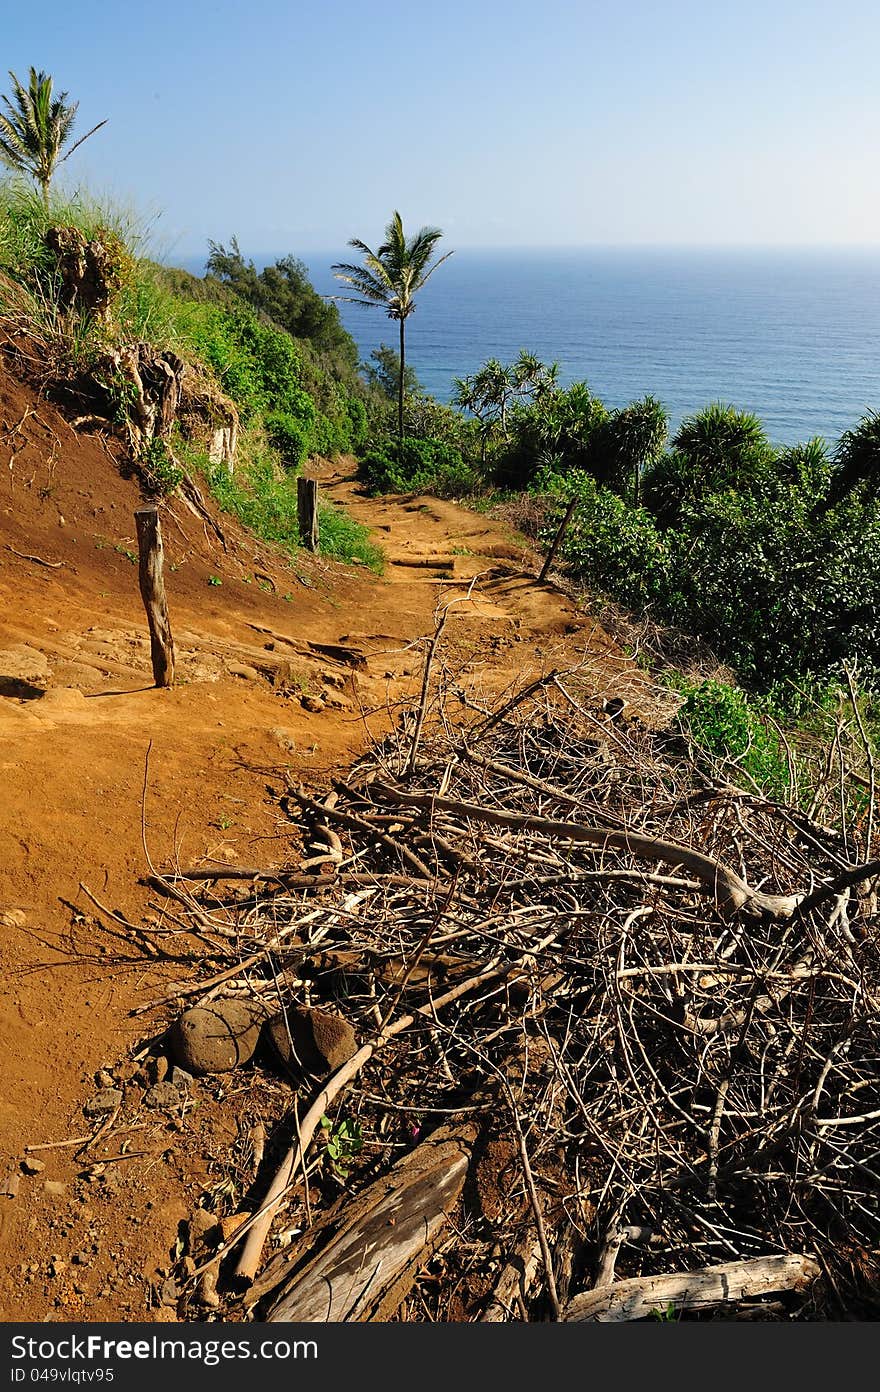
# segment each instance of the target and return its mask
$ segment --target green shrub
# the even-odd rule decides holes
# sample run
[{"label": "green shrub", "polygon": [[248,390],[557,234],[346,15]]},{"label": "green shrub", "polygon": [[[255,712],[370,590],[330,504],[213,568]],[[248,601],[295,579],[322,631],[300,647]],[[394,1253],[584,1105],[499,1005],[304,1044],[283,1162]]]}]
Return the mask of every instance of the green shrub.
[{"label": "green shrub", "polygon": [[629,506],[614,493],[598,484],[586,473],[573,473],[562,478],[546,469],[536,480],[536,487],[552,498],[554,506],[546,525],[541,532],[541,540],[548,546],[570,499],[578,498],[578,505],[561,546],[561,555],[582,578],[601,592],[635,609],[650,605],[668,606],[671,586],[671,555],[668,540],[659,530],[653,518],[643,509]]},{"label": "green shrub", "polygon": [[272,448],[276,450],[287,469],[296,470],[305,462],[309,455],[314,435],[315,409],[310,397],[302,392],[303,408],[300,414],[295,415],[290,412],[275,411],[266,414],[264,421],[267,436]]},{"label": "green shrub", "polygon": [[646,473],[642,490],[643,502],[665,526],[677,526],[685,508],[699,506],[707,496],[730,489],[761,495],[772,483],[776,470],[775,454],[757,416],[716,401],[683,421],[672,441],[672,450],[656,459]]},{"label": "green shrub", "polygon": [[469,492],[477,481],[473,468],[466,464],[455,447],[437,439],[415,439],[406,437],[401,450],[397,442],[389,442],[382,448],[371,450],[361,460],[359,472],[371,493],[393,493],[432,492],[444,497]]},{"label": "green shrub", "polygon": [[761,702],[749,697],[740,688],[712,680],[705,680],[695,685],[683,680],[674,683],[686,698],[678,713],[678,720],[682,729],[699,748],[712,758],[733,764],[744,771],[770,797],[786,798],[790,789],[790,770],[783,742],[767,701]]}]

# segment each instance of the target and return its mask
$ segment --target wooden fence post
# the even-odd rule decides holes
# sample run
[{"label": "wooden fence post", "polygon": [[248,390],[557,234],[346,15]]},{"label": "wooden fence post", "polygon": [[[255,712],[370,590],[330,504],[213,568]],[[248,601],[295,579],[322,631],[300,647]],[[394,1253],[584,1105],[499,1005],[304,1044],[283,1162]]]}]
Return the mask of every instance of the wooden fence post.
[{"label": "wooden fence post", "polygon": [[319,537],[317,503],[318,485],[316,480],[299,477],[297,481],[297,505],[300,542],[308,550],[314,552],[318,551]]},{"label": "wooden fence post", "polygon": [[579,500],[576,496],[570,501],[551,544],[538,578],[538,583],[543,583],[546,579],[551,566]]},{"label": "wooden fence post", "polygon": [[136,509],[134,513],[139,551],[139,585],[149,624],[153,675],[156,687],[172,687],[174,678],[174,648],[167,608],[163,572],[163,547],[158,510],[154,505]]}]

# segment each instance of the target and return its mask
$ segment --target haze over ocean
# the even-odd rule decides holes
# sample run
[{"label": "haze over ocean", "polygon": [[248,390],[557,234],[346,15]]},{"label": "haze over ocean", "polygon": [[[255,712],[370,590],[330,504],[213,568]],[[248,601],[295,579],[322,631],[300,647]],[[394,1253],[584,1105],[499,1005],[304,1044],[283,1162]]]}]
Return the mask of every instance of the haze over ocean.
[{"label": "haze over ocean", "polygon": [[[675,427],[682,417],[717,399],[757,413],[773,442],[792,443],[820,434],[833,441],[868,409],[880,409],[880,248],[592,248],[579,249],[515,250],[458,249],[422,291],[407,326],[407,355],[425,389],[440,400],[450,400],[453,378],[472,372],[490,356],[507,362],[525,347],[547,361],[558,361],[563,385],[582,378],[609,406],[620,406],[650,391],[664,403]],[[380,311],[339,303],[341,315],[365,359],[383,341],[397,347],[397,326]],[[336,253],[300,253],[320,293],[342,292],[330,269],[334,261],[359,258],[349,250]],[[253,256],[259,267],[275,255]],[[202,263],[186,262],[201,274]]]}]

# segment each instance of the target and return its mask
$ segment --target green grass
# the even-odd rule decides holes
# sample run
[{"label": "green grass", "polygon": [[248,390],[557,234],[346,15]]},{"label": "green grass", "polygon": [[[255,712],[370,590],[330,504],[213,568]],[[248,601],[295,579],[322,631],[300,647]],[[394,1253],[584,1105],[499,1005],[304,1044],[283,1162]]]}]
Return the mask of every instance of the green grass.
[{"label": "green grass", "polygon": [[[244,424],[235,474],[215,466],[179,438],[173,444],[188,464],[203,473],[218,503],[262,539],[280,544],[294,555],[299,551],[295,474],[284,468],[279,449],[297,464],[312,446],[326,452],[350,447],[363,411],[335,382],[326,382],[324,409],[335,413],[333,421],[319,411],[301,383],[304,347],[227,290],[163,268],[146,259],[147,228],[131,210],[80,194],[68,199],[54,193],[48,210],[25,182],[9,179],[0,182],[0,313],[41,344],[49,371],[65,379],[79,372],[98,380],[123,419],[127,406],[124,394],[115,402],[116,382],[104,382],[108,350],[124,342],[143,341],[197,363],[237,404]],[[99,238],[112,250],[115,291],[107,318],[60,312],[58,271],[44,241],[48,228],[60,225],[76,226],[88,240]],[[384,557],[365,529],[341,510],[325,504],[319,511],[321,553],[381,573]],[[157,492],[172,492],[181,479],[174,457],[162,441],[151,441],[139,461],[145,479]]]},{"label": "green grass", "polygon": [[319,531],[321,552],[348,563],[361,563],[378,576],[384,571],[384,554],[379,546],[371,541],[368,530],[340,508],[332,504],[319,504]]},{"label": "green grass", "polygon": [[[277,543],[294,555],[300,552],[295,475],[284,471],[276,454],[267,444],[264,433],[258,426],[241,433],[237,468],[231,476],[224,466],[213,465],[205,456],[189,454],[190,464],[202,472],[213,495],[223,510],[235,516],[261,539]],[[359,563],[380,575],[384,566],[383,552],[370,539],[368,530],[340,509],[329,504],[319,505],[320,553],[347,563]]]}]

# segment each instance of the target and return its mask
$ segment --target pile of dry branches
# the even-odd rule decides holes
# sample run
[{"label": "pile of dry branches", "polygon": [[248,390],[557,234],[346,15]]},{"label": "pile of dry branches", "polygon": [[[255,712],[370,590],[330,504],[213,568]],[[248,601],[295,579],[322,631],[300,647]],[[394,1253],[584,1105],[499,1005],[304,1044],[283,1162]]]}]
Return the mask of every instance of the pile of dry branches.
[{"label": "pile of dry branches", "polygon": [[[321,1116],[356,1118],[366,1148],[331,1219],[438,1128],[464,1145],[467,1172],[393,1296],[402,1319],[614,1318],[811,1285],[811,1293],[770,1308],[807,1317],[839,1317],[870,1284],[880,1237],[880,961],[874,864],[850,827],[822,825],[803,811],[712,780],[674,736],[602,714],[581,674],[552,674],[483,709],[445,682],[398,718],[396,730],[329,791],[288,786],[281,807],[304,836],[305,862],[289,870],[184,873],[160,881],[185,903],[224,971],[201,994],[245,988],[270,1003],[328,1002],[354,1024],[362,1046],[354,1059],[301,1103],[295,1137],[258,1212],[239,1231],[223,1272],[256,1281],[249,1298],[263,1317],[300,1318],[296,1283],[328,1233],[321,1215],[303,1208],[302,1174]],[[290,1208],[306,1233],[259,1274],[272,1220]],[[389,1308],[358,1287],[345,1318],[388,1317]],[[701,1299],[707,1281],[722,1293]]]}]

